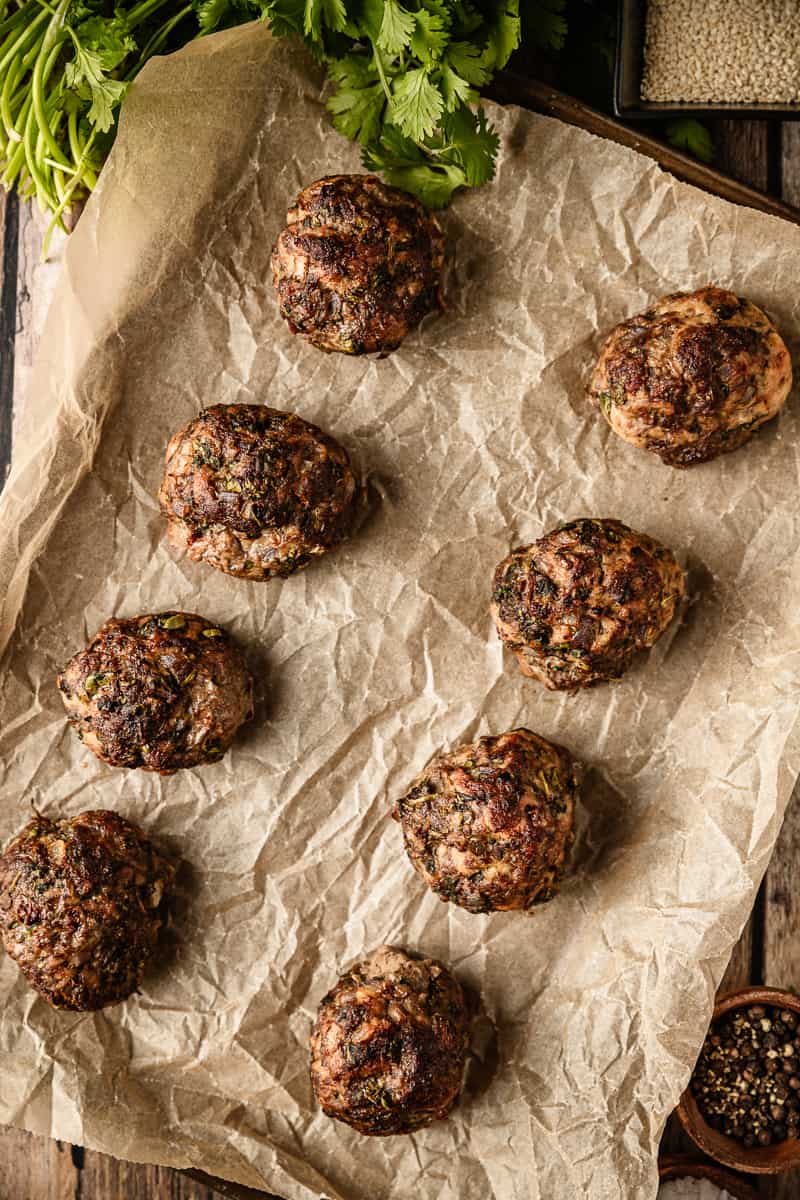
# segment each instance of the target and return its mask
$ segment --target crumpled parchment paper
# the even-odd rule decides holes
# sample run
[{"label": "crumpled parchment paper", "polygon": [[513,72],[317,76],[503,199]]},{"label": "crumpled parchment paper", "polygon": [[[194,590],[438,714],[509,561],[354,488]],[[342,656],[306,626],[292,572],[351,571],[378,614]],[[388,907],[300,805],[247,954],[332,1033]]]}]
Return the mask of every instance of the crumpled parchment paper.
[{"label": "crumpled parchment paper", "polygon": [[[797,769],[799,533],[797,399],[743,451],[682,474],[618,441],[585,402],[583,383],[604,332],[663,293],[717,281],[766,306],[795,351],[800,320],[800,230],[681,185],[638,154],[525,110],[491,108],[504,142],[495,184],[459,197],[444,217],[451,261],[450,307],[384,362],[324,355],[291,336],[278,315],[268,274],[271,243],[298,188],[325,173],[360,169],[358,151],[333,132],[320,99],[320,78],[302,52],[253,25],[212,38],[149,65],[130,93],[114,153],[71,241],[33,379],[32,412],[0,510],[2,838],[27,821],[32,801],[47,814],[107,805],[138,821],[185,861],[167,963],[128,1004],[93,1015],[56,1014],[32,994],[8,958],[0,962],[0,1120],[129,1158],[197,1167],[300,1200],[556,1200],[654,1197],[657,1138],[699,1052],[715,988],[769,858]],[[339,551],[285,583],[246,584],[174,556],[155,502],[167,436],[203,405],[246,400],[294,410],[338,436],[370,479],[369,519]],[[437,748],[523,724],[568,746],[587,767],[574,872],[557,899],[530,915],[472,916],[429,895],[406,861],[390,804]],[[495,635],[487,613],[492,569],[508,549],[578,515],[615,516],[671,544],[689,570],[692,601],[685,616],[621,682],[572,697],[550,694],[520,676]],[[54,683],[57,669],[107,617],[175,606],[224,622],[245,643],[258,680],[257,716],[222,763],[165,779],[99,764],[68,729]],[[452,1118],[410,1138],[366,1139],[321,1116],[311,1099],[306,1042],[317,1003],[344,965],[385,940],[446,960],[482,1003],[464,1099]]]}]

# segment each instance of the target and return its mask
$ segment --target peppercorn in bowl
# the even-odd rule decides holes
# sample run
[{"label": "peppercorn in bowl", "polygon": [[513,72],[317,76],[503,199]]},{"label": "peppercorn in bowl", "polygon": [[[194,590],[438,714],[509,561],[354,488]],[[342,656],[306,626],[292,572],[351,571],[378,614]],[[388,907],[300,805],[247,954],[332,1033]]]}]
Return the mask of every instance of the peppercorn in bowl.
[{"label": "peppercorn in bowl", "polygon": [[774,1174],[800,1167],[800,996],[773,988],[753,987],[719,997],[715,1007],[712,1022],[687,1089],[682,1096],[677,1111],[684,1129],[701,1150],[724,1165],[753,1174]]}]

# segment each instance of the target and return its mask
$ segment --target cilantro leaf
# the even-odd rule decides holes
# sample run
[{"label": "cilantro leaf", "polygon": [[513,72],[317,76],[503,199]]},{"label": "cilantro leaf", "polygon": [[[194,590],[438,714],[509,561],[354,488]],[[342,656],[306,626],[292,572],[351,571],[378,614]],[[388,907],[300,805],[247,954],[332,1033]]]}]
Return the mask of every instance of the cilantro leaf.
[{"label": "cilantro leaf", "polygon": [[440,84],[447,112],[453,112],[460,103],[468,104],[476,99],[477,94],[464,79],[453,70],[449,63],[442,63]]},{"label": "cilantro leaf", "polygon": [[92,100],[87,116],[89,121],[101,132],[107,132],[114,124],[114,110],[118,107],[128,88],[127,82],[110,79],[106,76],[102,52],[84,46],[74,35],[75,59],[66,63],[64,71],[65,83],[83,99]]},{"label": "cilantro leaf", "polygon": [[360,31],[374,43],[377,44],[385,10],[383,0],[361,0],[359,24]]},{"label": "cilantro leaf", "polygon": [[399,187],[417,196],[424,205],[433,208],[443,208],[450,200],[454,191],[466,183],[465,175],[457,164],[428,160],[423,151],[413,142],[405,137],[394,126],[386,126],[379,143],[365,150],[362,157],[363,164],[367,169],[380,171],[393,186]]},{"label": "cilantro leaf", "polygon": [[118,16],[109,19],[93,16],[80,23],[75,32],[82,45],[95,52],[99,59],[103,71],[108,72],[115,70],[122,63],[129,53],[136,49],[136,42],[129,32],[124,17]]},{"label": "cilantro leaf", "polygon": [[520,42],[521,24],[519,14],[519,0],[502,0],[496,6],[496,12],[490,25],[488,41],[483,58],[485,64],[492,70],[502,68]]},{"label": "cilantro leaf", "polygon": [[433,134],[444,107],[443,97],[438,88],[433,85],[427,72],[422,68],[411,68],[395,79],[393,91],[392,118],[404,134],[413,139],[420,140]]},{"label": "cilantro leaf", "polygon": [[677,148],[688,151],[696,157],[706,162],[712,162],[714,155],[713,140],[707,128],[694,118],[681,118],[669,123],[666,128],[667,137],[670,143]]},{"label": "cilantro leaf", "polygon": [[366,145],[379,138],[386,97],[379,76],[372,60],[362,55],[351,54],[329,64],[329,76],[338,85],[338,89],[328,102],[327,108],[332,115],[335,128],[346,137]]},{"label": "cilantro leaf", "polygon": [[194,5],[194,11],[197,17],[199,27],[202,33],[209,33],[219,28],[222,21],[231,9],[230,0],[201,0],[203,1]]},{"label": "cilantro leaf", "polygon": [[428,65],[439,58],[448,41],[448,33],[444,19],[441,14],[422,8],[416,14],[416,27],[410,39],[409,47],[419,60]]},{"label": "cilantro leaf", "polygon": [[336,32],[342,32],[347,25],[347,14],[344,0],[305,0],[304,33],[314,41],[320,41],[322,37],[323,25]]},{"label": "cilantro leaf", "polygon": [[417,16],[404,8],[395,0],[384,0],[383,16],[376,42],[377,46],[388,54],[394,56],[400,54],[404,49],[408,48],[417,23]]},{"label": "cilantro leaf", "polygon": [[446,115],[443,122],[445,133],[469,186],[478,186],[494,178],[496,156],[499,145],[499,137],[493,127],[488,125],[484,110],[480,107],[475,114],[468,107],[462,106],[453,113]]},{"label": "cilantro leaf", "polygon": [[563,14],[566,7],[566,0],[529,0],[524,7],[522,24],[524,33],[539,48],[546,51],[558,51],[563,49],[567,34],[567,21]]},{"label": "cilantro leaf", "polygon": [[270,0],[263,7],[262,16],[267,19],[270,31],[277,37],[303,33],[305,21],[305,0]]},{"label": "cilantro leaf", "polygon": [[481,86],[487,82],[491,76],[491,70],[485,63],[482,49],[468,42],[454,42],[449,48],[446,55],[446,61],[455,73],[471,84],[477,87]]}]

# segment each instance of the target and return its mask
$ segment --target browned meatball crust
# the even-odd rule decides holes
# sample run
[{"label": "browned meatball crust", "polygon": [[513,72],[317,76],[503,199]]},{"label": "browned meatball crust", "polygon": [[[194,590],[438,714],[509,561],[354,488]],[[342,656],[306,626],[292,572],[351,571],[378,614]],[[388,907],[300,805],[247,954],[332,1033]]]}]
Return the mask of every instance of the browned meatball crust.
[{"label": "browned meatball crust", "polygon": [[636,653],[652,646],[671,622],[684,592],[684,574],[670,551],[655,540],[615,520],[582,518],[566,524],[529,545],[516,548],[495,570],[491,611],[501,639],[515,654],[523,674],[539,680],[550,690],[574,690],[621,676]]},{"label": "browned meatball crust", "polygon": [[575,768],[567,752],[526,729],[517,729],[436,755],[396,805],[392,815],[401,822],[406,850],[412,864],[433,891],[473,913],[529,908],[554,896],[573,840],[573,816],[577,784]]},{"label": "browned meatball crust", "polygon": [[323,1112],[365,1134],[382,1136],[412,1132],[448,1115],[460,1094],[468,1042],[468,1012],[462,987],[439,961],[414,959],[401,950],[384,945],[345,974],[321,1002],[311,1037],[311,1080]]},{"label": "browned meatball crust", "polygon": [[438,222],[413,196],[384,184],[375,175],[340,175],[321,179],[302,190],[287,215],[287,225],[276,241],[272,257],[273,281],[278,294],[280,311],[291,327],[319,349],[354,354],[387,353],[395,349],[426,314],[440,307],[441,272],[444,259],[444,239]]},{"label": "browned meatball crust", "polygon": [[761,424],[778,414],[791,390],[792,370],[789,352],[769,318],[752,303],[724,289],[709,286],[694,292],[668,295],[644,312],[615,327],[604,345],[590,383],[589,396],[615,432],[626,441],[656,454],[666,463],[680,468],[703,462],[741,446]]},{"label": "browned meatball crust", "polygon": [[90,1012],[121,1001],[137,990],[157,951],[159,931],[165,919],[165,898],[175,871],[141,830],[112,811],[85,811],[72,819],[50,820],[38,815],[0,854],[0,930],[5,948],[33,988],[55,1008]]},{"label": "browned meatball crust", "polygon": [[213,622],[195,614],[171,611],[106,621],[87,648],[74,655],[57,679],[69,720],[86,746],[110,765],[170,774],[179,769],[218,761],[230,745],[240,725],[252,716],[252,679],[241,652],[227,633]]},{"label": "browned meatball crust", "polygon": [[290,574],[337,545],[346,535],[354,517],[357,486],[347,453],[333,438],[296,415],[257,405],[217,405],[207,409],[174,434],[167,447],[165,474],[159,495],[161,509],[168,522],[168,538],[194,560],[203,561],[230,575],[260,581]]}]

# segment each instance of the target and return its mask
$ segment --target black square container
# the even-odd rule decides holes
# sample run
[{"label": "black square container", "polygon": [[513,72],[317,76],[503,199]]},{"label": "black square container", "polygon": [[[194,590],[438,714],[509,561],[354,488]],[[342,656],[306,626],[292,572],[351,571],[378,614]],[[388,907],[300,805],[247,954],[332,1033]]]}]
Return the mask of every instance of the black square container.
[{"label": "black square container", "polygon": [[770,104],[657,102],[644,101],[639,97],[644,65],[644,43],[647,0],[618,0],[618,31],[614,86],[614,106],[616,115],[627,120],[672,119],[679,117],[707,118],[711,117],[790,120],[800,118],[800,102],[791,104],[781,103]]}]

